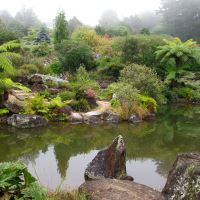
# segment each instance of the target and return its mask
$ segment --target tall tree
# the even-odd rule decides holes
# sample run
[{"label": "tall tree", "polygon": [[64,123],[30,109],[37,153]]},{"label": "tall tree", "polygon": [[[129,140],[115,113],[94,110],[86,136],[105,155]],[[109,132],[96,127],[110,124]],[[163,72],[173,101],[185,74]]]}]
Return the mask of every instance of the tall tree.
[{"label": "tall tree", "polygon": [[40,23],[39,18],[38,20],[37,16],[34,11],[30,8],[24,8],[26,7],[22,8],[19,12],[18,11],[15,17],[15,20],[22,25],[25,31],[26,36],[27,35],[30,28],[38,26]]},{"label": "tall tree", "polygon": [[55,21],[54,34],[54,42],[55,44],[60,43],[62,42],[60,41],[67,39],[68,37],[69,32],[68,31],[68,24],[65,18],[65,13],[62,11],[60,11],[56,17]]},{"label": "tall tree", "polygon": [[68,23],[69,31],[71,33],[77,29],[78,28],[84,25],[75,17],[71,18],[73,19],[70,19]]},{"label": "tall tree", "polygon": [[102,15],[99,21],[99,25],[103,27],[108,28],[118,25],[119,23],[120,22],[116,12],[113,10],[106,10]]},{"label": "tall tree", "polygon": [[191,38],[196,38],[200,37],[200,1],[198,0],[162,0],[162,6],[160,10],[160,11],[163,15],[164,19],[164,23],[166,27],[169,34],[180,37],[185,40]]}]

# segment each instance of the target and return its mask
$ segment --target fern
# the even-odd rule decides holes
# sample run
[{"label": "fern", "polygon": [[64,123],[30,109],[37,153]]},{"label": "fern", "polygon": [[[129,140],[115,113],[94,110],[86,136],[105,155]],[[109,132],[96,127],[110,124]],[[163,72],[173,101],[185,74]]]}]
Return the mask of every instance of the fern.
[{"label": "fern", "polygon": [[[10,87],[11,81],[9,78],[9,77],[14,75],[15,74],[15,70],[13,66],[12,61],[14,59],[19,59],[20,57],[20,55],[14,52],[12,52],[10,51],[16,48],[20,47],[20,44],[15,40],[16,41],[11,41],[0,45],[0,93],[1,93],[6,89],[9,87]],[[7,84],[8,82],[8,86]]]},{"label": "fern", "polygon": [[156,59],[160,60],[160,62],[166,65],[166,71],[168,75],[167,76],[166,81],[175,80],[180,77],[181,74],[191,66],[194,61],[198,63],[200,63],[200,48],[198,47],[196,42],[195,42],[191,39],[185,42],[183,42],[178,38],[176,38],[172,40],[164,40],[166,44],[166,45],[158,47],[158,49],[156,52]]}]

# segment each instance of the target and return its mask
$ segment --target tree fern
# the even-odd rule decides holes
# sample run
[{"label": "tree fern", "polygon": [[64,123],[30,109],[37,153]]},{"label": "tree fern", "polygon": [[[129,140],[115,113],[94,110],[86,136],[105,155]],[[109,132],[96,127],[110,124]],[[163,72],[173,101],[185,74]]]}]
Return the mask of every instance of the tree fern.
[{"label": "tree fern", "polygon": [[20,57],[20,55],[18,53],[12,52],[13,49],[21,47],[20,46],[19,42],[15,40],[0,45],[0,93],[1,93],[6,89],[11,86],[12,86],[12,82],[10,78],[11,76],[15,74],[15,69],[13,66],[12,60],[15,59],[19,59]]},{"label": "tree fern", "polygon": [[176,38],[172,40],[164,40],[166,44],[166,45],[158,47],[158,49],[156,52],[156,59],[157,59],[166,66],[167,77],[166,78],[167,81],[171,80],[175,80],[187,69],[191,67],[193,61],[194,62],[200,63],[200,48],[198,47],[196,41],[195,43],[192,39],[185,41],[187,42],[183,42],[178,38]]}]

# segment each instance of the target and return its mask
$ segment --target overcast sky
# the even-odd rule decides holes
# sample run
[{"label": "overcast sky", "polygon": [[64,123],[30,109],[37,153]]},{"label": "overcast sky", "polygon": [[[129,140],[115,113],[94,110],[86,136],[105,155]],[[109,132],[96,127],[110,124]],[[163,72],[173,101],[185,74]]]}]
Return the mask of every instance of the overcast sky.
[{"label": "overcast sky", "polygon": [[24,6],[28,8],[32,7],[37,14],[40,20],[44,22],[50,22],[54,19],[57,12],[60,9],[64,10],[66,14],[67,19],[71,18],[71,17],[75,16],[84,23],[89,25],[93,25],[97,24],[101,15],[104,10],[111,9],[115,10],[120,18],[138,13],[145,10],[157,10],[160,4],[159,5],[160,0],[0,0],[0,11],[5,9],[9,11],[14,16],[20,8]]}]

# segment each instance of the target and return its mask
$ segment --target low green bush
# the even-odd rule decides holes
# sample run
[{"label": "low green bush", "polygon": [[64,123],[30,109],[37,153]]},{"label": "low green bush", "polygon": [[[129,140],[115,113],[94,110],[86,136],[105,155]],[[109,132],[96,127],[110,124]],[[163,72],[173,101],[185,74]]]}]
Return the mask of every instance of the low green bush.
[{"label": "low green bush", "polygon": [[140,94],[154,98],[159,104],[162,104],[166,102],[166,99],[164,95],[164,91],[165,87],[163,83],[158,77],[154,70],[151,69],[145,66],[140,65],[136,64],[129,64],[131,65],[127,65],[121,72],[121,74],[119,80],[124,83],[131,84],[134,89],[135,87],[138,91],[139,89]]},{"label": "low green bush", "polygon": [[47,55],[51,53],[52,50],[51,49],[50,45],[49,45],[46,43],[41,43],[37,45],[35,45],[33,46],[32,51],[33,55],[39,57],[47,56]]},{"label": "low green bush", "polygon": [[72,91],[64,91],[60,93],[59,94],[59,95],[62,100],[63,101],[70,100],[75,98],[75,93]]},{"label": "low green bush", "polygon": [[80,99],[76,101],[72,101],[70,104],[70,105],[72,108],[73,109],[77,111],[84,112],[86,112],[90,110],[90,106],[88,101],[86,99],[82,98],[83,99]]},{"label": "low green bush", "polygon": [[39,72],[39,70],[37,66],[33,64],[25,64],[23,65],[19,68],[18,73],[20,76],[25,76],[37,73]]},{"label": "low green bush", "polygon": [[120,71],[124,68],[124,64],[121,63],[120,57],[99,57],[101,58],[97,59],[96,63],[98,68],[97,67],[98,71],[99,75],[100,73],[101,78],[102,76],[105,77],[105,76],[115,78],[113,79],[117,80],[120,74]]}]

